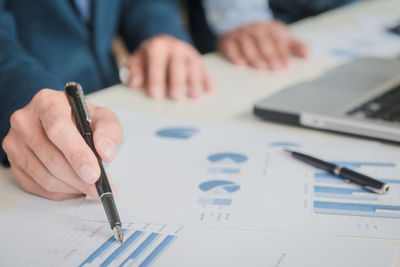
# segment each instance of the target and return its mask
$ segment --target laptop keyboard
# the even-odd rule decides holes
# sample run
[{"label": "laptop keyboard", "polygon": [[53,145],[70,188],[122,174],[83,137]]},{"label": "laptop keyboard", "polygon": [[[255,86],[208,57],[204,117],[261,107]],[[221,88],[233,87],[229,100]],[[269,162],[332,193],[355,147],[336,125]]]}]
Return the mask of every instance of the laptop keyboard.
[{"label": "laptop keyboard", "polygon": [[373,119],[379,119],[387,121],[396,122],[400,122],[400,85],[393,89],[365,103],[354,109],[347,112],[347,115],[353,115],[361,113],[364,114],[365,117]]}]

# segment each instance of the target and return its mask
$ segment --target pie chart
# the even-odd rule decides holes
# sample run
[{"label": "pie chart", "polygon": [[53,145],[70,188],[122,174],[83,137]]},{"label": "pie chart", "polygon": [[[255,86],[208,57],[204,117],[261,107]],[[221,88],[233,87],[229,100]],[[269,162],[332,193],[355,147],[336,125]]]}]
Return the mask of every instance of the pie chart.
[{"label": "pie chart", "polygon": [[205,192],[206,192],[219,189],[222,190],[226,191],[228,193],[233,193],[239,190],[240,189],[240,185],[235,184],[234,182],[222,180],[212,180],[203,183],[199,185],[199,189]]},{"label": "pie chart", "polygon": [[188,139],[190,138],[198,132],[198,130],[194,128],[186,127],[170,127],[172,128],[167,128],[161,129],[156,132],[156,135],[163,138],[180,139]]},{"label": "pie chart", "polygon": [[227,163],[242,163],[248,160],[247,156],[238,153],[224,152],[226,153],[221,153],[210,155],[208,158],[208,160],[212,162]]}]

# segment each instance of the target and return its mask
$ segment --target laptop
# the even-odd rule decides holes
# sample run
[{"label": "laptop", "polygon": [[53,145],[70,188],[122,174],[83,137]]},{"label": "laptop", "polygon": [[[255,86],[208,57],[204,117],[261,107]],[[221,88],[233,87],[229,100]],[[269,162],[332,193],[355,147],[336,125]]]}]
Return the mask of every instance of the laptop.
[{"label": "laptop", "polygon": [[395,142],[400,142],[400,59],[371,58],[360,58],[340,66],[326,73],[317,79],[292,86],[254,105],[254,113],[266,120],[315,128]]}]

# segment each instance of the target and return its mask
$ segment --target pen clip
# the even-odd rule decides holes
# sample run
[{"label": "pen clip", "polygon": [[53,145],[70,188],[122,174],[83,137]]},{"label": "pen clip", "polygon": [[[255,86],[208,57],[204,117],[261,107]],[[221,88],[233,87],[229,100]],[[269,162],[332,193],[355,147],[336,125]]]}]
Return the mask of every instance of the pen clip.
[{"label": "pen clip", "polygon": [[81,102],[85,116],[87,122],[90,123],[92,122],[91,116],[90,115],[89,110],[86,103],[86,99],[84,95],[83,90],[80,84],[76,84],[77,90],[78,90],[79,98]]}]

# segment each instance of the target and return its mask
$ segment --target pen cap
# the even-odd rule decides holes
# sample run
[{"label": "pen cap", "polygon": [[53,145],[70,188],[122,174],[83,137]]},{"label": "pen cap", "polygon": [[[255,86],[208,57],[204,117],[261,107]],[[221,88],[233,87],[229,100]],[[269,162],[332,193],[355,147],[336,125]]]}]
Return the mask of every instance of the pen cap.
[{"label": "pen cap", "polygon": [[90,129],[91,117],[88,108],[87,108],[85,96],[84,96],[82,87],[78,83],[74,82],[69,82],[65,84],[65,91],[69,101],[75,120],[78,129],[82,135],[92,134],[91,127]]}]

